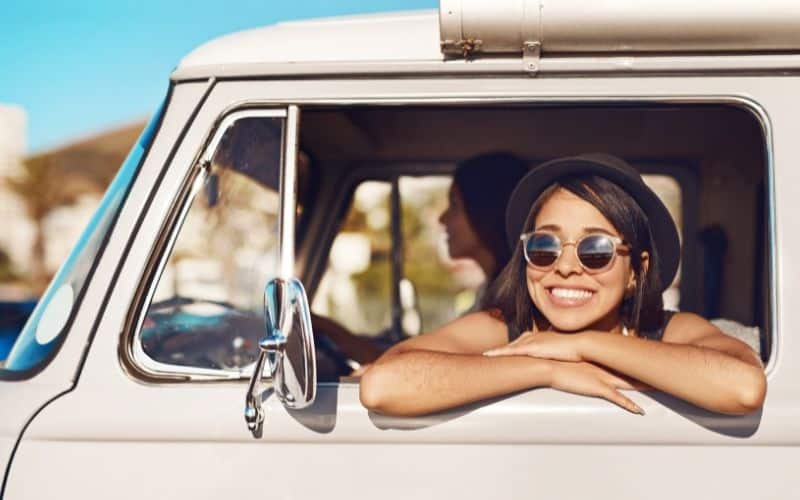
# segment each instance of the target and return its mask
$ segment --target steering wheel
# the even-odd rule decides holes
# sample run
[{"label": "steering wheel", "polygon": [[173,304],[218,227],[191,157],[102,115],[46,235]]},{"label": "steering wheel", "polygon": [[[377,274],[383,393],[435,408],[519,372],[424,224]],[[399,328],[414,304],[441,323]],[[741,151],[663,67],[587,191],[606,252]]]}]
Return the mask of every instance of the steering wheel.
[{"label": "steering wheel", "polygon": [[[159,362],[216,369],[238,369],[255,361],[258,353],[258,342],[264,334],[264,325],[262,316],[239,310],[232,303],[187,297],[175,296],[168,299],[152,303],[149,309],[147,318],[152,324],[143,330],[142,345],[147,355]],[[349,375],[352,371],[348,356],[319,328],[313,328],[318,361],[318,379],[325,381],[336,381],[341,376]],[[194,304],[211,304],[225,309],[221,313],[206,317],[189,313],[184,317],[161,312],[166,309],[177,308]]]}]

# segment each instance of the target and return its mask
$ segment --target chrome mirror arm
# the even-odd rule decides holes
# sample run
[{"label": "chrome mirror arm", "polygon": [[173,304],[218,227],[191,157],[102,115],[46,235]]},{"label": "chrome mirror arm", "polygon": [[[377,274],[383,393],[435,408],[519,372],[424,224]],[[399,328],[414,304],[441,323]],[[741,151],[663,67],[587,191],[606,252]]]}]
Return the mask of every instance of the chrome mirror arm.
[{"label": "chrome mirror arm", "polygon": [[259,343],[260,352],[249,383],[246,399],[245,418],[248,428],[256,438],[261,436],[265,417],[262,402],[261,380],[265,363],[269,363],[270,374],[274,386],[280,386],[282,382],[282,368],[286,339],[282,332],[278,329],[274,329],[271,333],[262,339]]},{"label": "chrome mirror arm", "polygon": [[265,418],[262,402],[261,380],[265,364],[269,364],[269,373],[274,390],[278,391],[282,388],[283,370],[283,359],[286,343],[286,337],[283,332],[287,328],[291,328],[292,311],[286,282],[279,279],[269,281],[265,287],[264,300],[265,336],[259,342],[259,355],[250,380],[246,397],[245,418],[248,428],[257,439],[261,435]]},{"label": "chrome mirror arm", "polygon": [[[290,409],[303,409],[314,402],[316,386],[316,360],[310,314],[305,291],[300,281],[296,279],[285,280],[280,278],[276,278],[269,281],[265,287],[264,297],[265,329],[266,335],[259,342],[259,354],[247,389],[244,415],[248,428],[256,439],[261,437],[265,415],[262,402],[264,392],[260,389],[265,365],[269,365],[269,373],[275,395],[284,406]],[[287,351],[287,341],[290,335],[300,350]]]},{"label": "chrome mirror arm", "polygon": [[264,413],[261,401],[261,397],[260,380],[262,376],[264,364],[266,360],[266,352],[260,352],[251,377],[248,387],[246,399],[245,418],[248,428],[255,438],[259,438],[262,434],[264,418]]}]

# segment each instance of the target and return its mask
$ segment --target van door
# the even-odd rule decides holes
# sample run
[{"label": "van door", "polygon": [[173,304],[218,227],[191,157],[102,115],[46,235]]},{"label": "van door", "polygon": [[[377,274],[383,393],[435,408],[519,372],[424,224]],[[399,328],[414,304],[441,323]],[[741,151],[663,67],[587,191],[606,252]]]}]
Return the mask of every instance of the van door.
[{"label": "van door", "polygon": [[[151,199],[133,225],[115,230],[112,239],[133,236],[126,258],[120,261],[118,273],[132,285],[111,290],[76,391],[46,407],[25,434],[7,487],[11,498],[113,495],[118,498],[169,497],[212,498],[243,495],[407,498],[411,496],[478,498],[539,494],[545,497],[624,497],[673,498],[685,494],[732,498],[787,498],[798,488],[792,472],[800,430],[795,424],[797,381],[791,361],[795,348],[779,331],[800,321],[793,299],[799,291],[789,279],[770,283],[777,304],[771,326],[776,340],[768,368],[769,394],[762,412],[744,417],[717,416],[660,394],[629,393],[648,415],[633,416],[603,401],[543,388],[422,418],[399,419],[369,413],[361,406],[355,380],[319,385],[315,404],[306,410],[288,411],[273,396],[265,395],[264,435],[255,440],[246,426],[243,413],[255,319],[237,304],[255,304],[247,285],[277,266],[269,236],[281,228],[273,222],[287,212],[275,213],[274,176],[285,167],[286,146],[300,131],[283,120],[284,103],[380,103],[390,95],[392,104],[438,103],[436,96],[458,95],[462,105],[508,99],[550,103],[560,95],[597,102],[616,102],[617,96],[645,100],[715,99],[724,95],[749,104],[764,120],[770,157],[774,233],[781,234],[780,248],[771,240],[772,251],[800,255],[800,237],[786,214],[791,213],[791,187],[800,184],[800,170],[787,168],[800,160],[792,135],[800,106],[793,97],[798,82],[796,78],[730,77],[722,78],[505,78],[301,81],[234,81],[217,83],[160,176]],[[228,138],[230,145],[251,135],[264,148],[258,173],[225,172],[213,183],[214,166],[201,179],[203,152],[227,116],[252,110],[252,127]],[[257,249],[230,244],[227,260],[204,252],[188,253],[167,277],[168,258],[161,253],[179,245],[184,234],[208,241],[205,224],[216,224],[215,245],[246,240]],[[201,332],[209,346],[196,350],[186,349],[181,331]],[[792,271],[790,258],[772,259],[777,274]],[[183,296],[182,282],[205,292],[201,299]],[[258,273],[225,267],[229,261],[248,262]],[[154,300],[162,283],[177,284],[163,300]],[[301,218],[308,206],[283,207]],[[245,284],[236,295],[226,287],[231,283]],[[208,211],[227,204],[226,216]],[[43,468],[48,471],[47,481],[35,480]],[[224,154],[210,163],[232,163]],[[201,215],[191,219],[191,209],[198,207]],[[154,305],[161,316],[146,313]],[[238,164],[255,166],[244,157]]]}]

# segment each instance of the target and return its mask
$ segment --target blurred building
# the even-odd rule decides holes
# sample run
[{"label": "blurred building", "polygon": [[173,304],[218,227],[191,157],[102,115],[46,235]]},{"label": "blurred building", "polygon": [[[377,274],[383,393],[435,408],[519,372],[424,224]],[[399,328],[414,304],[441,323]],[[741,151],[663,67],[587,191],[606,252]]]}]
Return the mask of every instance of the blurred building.
[{"label": "blurred building", "polygon": [[0,220],[7,222],[5,231],[0,231],[0,258],[5,262],[0,262],[4,269],[0,269],[0,300],[18,300],[29,294],[23,288],[17,285],[10,275],[12,270],[21,275],[27,274],[30,268],[29,256],[34,234],[34,227],[27,215],[25,205],[9,186],[9,179],[18,177],[22,169],[27,143],[26,144],[27,115],[21,107],[0,103]]},{"label": "blurred building", "polygon": [[47,274],[53,274],[69,252],[96,208],[104,192],[144,127],[145,123],[137,121],[129,124],[108,129],[92,135],[69,142],[60,146],[36,153],[27,157],[25,162],[32,163],[40,162],[46,165],[47,170],[52,171],[56,181],[53,187],[58,191],[52,197],[56,202],[43,221],[43,228],[45,236],[44,266]]},{"label": "blurred building", "polygon": [[3,269],[3,255],[0,255],[0,300],[18,300],[40,294],[44,286],[66,256],[91,216],[106,188],[145,125],[143,120],[113,128],[45,150],[27,155],[26,134],[27,120],[25,111],[17,106],[0,104],[0,220],[6,222],[6,230],[0,232],[0,254],[5,254],[7,263]]}]

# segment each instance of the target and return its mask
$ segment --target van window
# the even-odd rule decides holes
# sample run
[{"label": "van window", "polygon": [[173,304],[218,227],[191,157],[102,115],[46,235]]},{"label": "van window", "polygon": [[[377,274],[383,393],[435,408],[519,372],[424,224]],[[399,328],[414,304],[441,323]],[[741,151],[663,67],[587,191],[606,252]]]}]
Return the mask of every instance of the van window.
[{"label": "van window", "polygon": [[[303,109],[301,157],[313,158],[313,189],[304,189],[302,164],[299,173],[297,272],[306,287],[316,319],[332,320],[372,347],[385,349],[406,336],[430,331],[470,309],[485,279],[475,263],[449,259],[439,218],[447,205],[452,172],[459,161],[487,151],[509,151],[532,165],[554,157],[589,151],[604,151],[624,158],[645,173],[645,179],[662,198],[678,225],[683,245],[681,270],[664,297],[667,307],[737,322],[766,361],[771,349],[769,250],[758,249],[768,226],[766,158],[762,129],[751,113],[728,105],[649,105],[635,106],[389,107]],[[281,120],[263,118],[225,137],[205,189],[195,198],[160,281],[141,333],[141,349],[153,362],[175,366],[243,371],[256,358],[258,339],[263,335],[262,286],[275,275]],[[330,370],[319,369],[320,380],[334,380],[354,366],[323,328],[315,328],[318,360],[332,360]],[[247,144],[255,144],[256,157],[246,154]],[[708,132],[725,129],[726,134]]]},{"label": "van window", "polygon": [[400,176],[398,180],[401,208],[400,218],[401,226],[400,241],[394,241],[391,230],[392,207],[390,202],[391,182],[371,180],[360,183],[355,189],[350,206],[330,248],[327,266],[314,296],[312,309],[315,314],[333,319],[357,335],[375,338],[385,337],[392,326],[393,308],[404,306],[392,303],[393,279],[391,265],[393,244],[402,247],[402,293],[414,293],[412,311],[399,311],[402,334],[411,335],[440,326],[468,310],[475,301],[478,290],[485,278],[479,266],[470,260],[453,260],[448,256],[444,232],[438,219],[446,207],[449,187],[452,181],[450,176]]},{"label": "van window", "polygon": [[277,230],[279,207],[279,179],[283,125],[283,118],[260,117],[239,119],[225,133],[213,158],[209,177],[193,201],[159,280],[139,337],[142,350],[149,359],[161,364],[221,370],[238,370],[253,362],[258,352],[257,341],[264,334],[263,313],[263,285],[277,273]]},{"label": "van window", "polygon": [[[507,151],[525,159],[532,165],[552,158],[590,152],[606,152],[624,158],[642,172],[646,181],[663,200],[678,226],[682,244],[682,262],[676,278],[663,295],[666,308],[698,313],[725,326],[731,320],[742,327],[727,331],[748,331],[746,341],[767,360],[771,351],[770,304],[773,293],[769,273],[772,248],[758,244],[768,233],[769,198],[766,147],[762,127],[753,113],[730,104],[624,104],[602,103],[590,105],[506,105],[330,108],[304,111],[304,147],[314,155],[321,170],[386,183],[384,199],[388,199],[391,180],[398,179],[402,210],[402,280],[406,280],[419,313],[421,332],[429,331],[462,313],[474,302],[477,285],[484,279],[470,263],[448,261],[438,217],[446,206],[450,175],[459,161],[490,151]],[[360,318],[379,313],[383,322],[372,330],[386,326],[393,303],[391,294],[370,296],[352,308]],[[319,266],[324,269],[330,257],[325,248],[310,249],[304,271],[309,278],[309,295],[314,296]],[[383,266],[382,282],[394,286],[385,262],[360,270],[359,276],[369,276]],[[324,311],[346,323],[352,317],[330,308]],[[314,217],[331,218],[331,211],[320,210]],[[334,131],[326,125],[332,123],[343,125]]]},{"label": "van window", "polygon": [[328,317],[360,335],[374,337],[391,327],[391,285],[392,281],[390,255],[392,240],[390,229],[391,215],[390,200],[391,184],[383,181],[368,181],[359,184],[353,192],[351,203],[329,250],[327,266],[313,299],[312,310],[315,314]]}]

